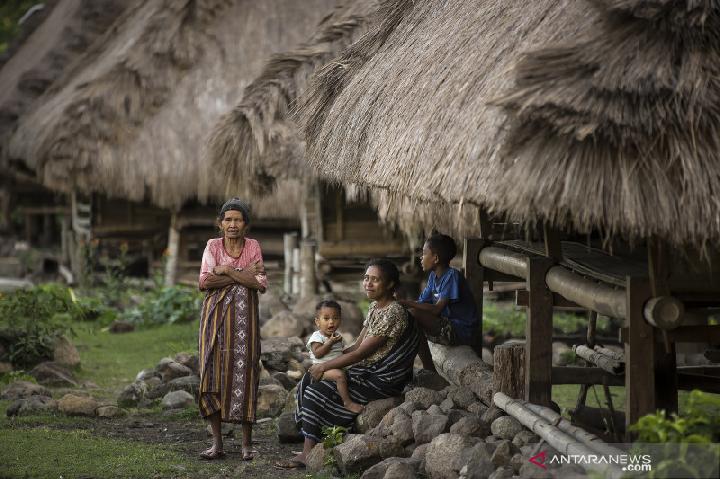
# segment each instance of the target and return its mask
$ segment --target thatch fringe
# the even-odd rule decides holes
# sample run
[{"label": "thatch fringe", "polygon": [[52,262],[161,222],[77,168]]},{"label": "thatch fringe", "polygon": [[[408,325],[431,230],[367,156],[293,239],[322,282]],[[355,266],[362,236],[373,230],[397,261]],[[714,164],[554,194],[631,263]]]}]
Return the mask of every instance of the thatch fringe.
[{"label": "thatch fringe", "polygon": [[[376,0],[360,0],[340,5],[322,21],[317,31],[309,41],[290,51],[272,56],[260,75],[243,91],[243,101],[223,117],[213,131],[208,142],[205,166],[206,173],[218,170],[226,172],[225,191],[238,190],[262,194],[271,189],[276,178],[303,176],[307,171],[303,157],[303,144],[296,127],[289,116],[299,93],[303,91],[308,78],[316,68],[334,57],[362,33],[376,7]],[[210,181],[206,174],[201,177],[201,197],[207,193]]]},{"label": "thatch fringe", "polygon": [[[518,65],[516,87],[501,102],[513,119],[502,162],[503,175],[498,186],[506,193],[493,203],[517,218],[541,216],[559,224],[570,220],[576,228],[586,230],[600,224],[608,233],[639,237],[661,236],[679,245],[688,242],[700,245],[720,238],[720,81],[720,5],[707,2],[637,2],[603,1],[608,5],[599,28],[577,44],[543,49],[525,55]],[[554,171],[563,171],[564,180],[558,179]],[[673,28],[659,28],[672,22]],[[525,178],[535,178],[531,185]]]},{"label": "thatch fringe", "polygon": [[407,197],[418,203],[445,203],[442,215],[453,217],[453,205],[482,206],[520,221],[550,221],[559,227],[585,231],[593,229],[630,238],[660,236],[678,245],[720,240],[720,78],[719,3],[715,1],[590,0],[595,9],[582,2],[486,2],[385,0],[382,6],[388,13],[377,26],[336,60],[319,71],[302,103],[301,114],[311,166],[332,180],[378,188],[397,198]]}]

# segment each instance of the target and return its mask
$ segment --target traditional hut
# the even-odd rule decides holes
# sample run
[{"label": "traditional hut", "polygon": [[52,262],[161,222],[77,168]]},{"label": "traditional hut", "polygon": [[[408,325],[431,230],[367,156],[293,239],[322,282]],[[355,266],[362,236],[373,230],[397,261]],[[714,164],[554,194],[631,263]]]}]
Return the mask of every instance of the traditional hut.
[{"label": "traditional hut", "polygon": [[[303,178],[305,192],[302,211],[303,237],[306,244],[315,242],[322,262],[320,274],[340,270],[370,256],[388,255],[407,258],[411,251],[408,243],[395,229],[380,225],[372,200],[362,189],[342,187],[317,180],[308,168],[304,156],[304,145],[299,131],[290,114],[297,98],[304,90],[311,74],[364,34],[375,19],[378,7],[377,0],[363,0],[351,2],[339,1],[323,21],[316,32],[290,50],[273,55],[260,74],[244,90],[241,102],[217,124],[210,139],[206,167],[208,172],[224,171],[227,179],[226,188],[247,191],[264,190],[273,186],[274,182],[289,178]],[[212,180],[206,179],[202,186],[205,191]],[[311,250],[305,256],[312,256],[312,245]]]},{"label": "traditional hut", "polygon": [[[213,211],[196,208],[202,149],[207,128],[236,100],[237,85],[257,76],[265,59],[272,53],[289,48],[312,32],[330,5],[330,0],[313,0],[301,3],[281,0],[263,2],[219,0],[185,1],[154,0],[133,2],[105,34],[73,67],[54,82],[51,89],[22,117],[8,144],[7,157],[24,162],[47,187],[73,194],[76,198],[92,194],[92,229],[100,235],[123,240],[136,239],[157,254],[157,238],[162,238],[169,229],[170,251],[198,252],[200,235],[188,235],[186,244],[180,241],[179,230],[199,226],[211,227]],[[267,199],[252,201],[256,216],[283,221],[280,228],[296,227],[299,212],[290,205],[298,205],[298,186],[292,183]],[[206,192],[205,199],[217,200],[229,193],[222,188],[226,178],[216,176],[209,184],[220,185]],[[191,253],[184,259],[195,259]]]},{"label": "traditional hut", "polygon": [[[126,8],[128,2],[116,0],[85,1],[69,0],[55,0],[36,5],[23,15],[19,33],[0,57],[0,230],[6,238],[22,239],[31,247],[43,249],[41,258],[45,264],[67,263],[69,254],[70,207],[64,196],[42,186],[33,173],[23,162],[13,161],[7,154],[7,140],[16,126],[18,120],[58,77],[68,70],[71,66]],[[4,274],[21,274],[17,257],[7,257],[1,260],[6,267]],[[0,256],[13,253],[7,244]]]},{"label": "traditional hut", "polygon": [[[413,204],[443,200],[442,214],[453,219],[458,208],[475,210],[476,222],[456,227],[480,238],[466,241],[466,273],[475,287],[520,278],[527,288],[518,292],[518,304],[528,307],[523,393],[532,403],[549,404],[553,382],[596,383],[608,380],[600,365],[577,374],[551,368],[552,312],[555,306],[577,306],[622,320],[626,391],[625,420],[629,424],[658,407],[677,410],[677,387],[719,391],[717,377],[675,367],[675,343],[720,341],[720,328],[706,323],[712,307],[720,307],[720,285],[716,247],[720,234],[720,157],[718,153],[720,90],[718,83],[720,10],[716,2],[584,1],[507,2],[391,0],[382,2],[380,18],[362,38],[317,73],[302,102],[307,157],[318,172],[331,180],[384,190]],[[540,226],[538,237],[529,226],[525,238],[507,238],[498,233],[489,214]],[[575,242],[561,242],[563,234],[575,239],[579,233],[600,235],[595,249]]]}]

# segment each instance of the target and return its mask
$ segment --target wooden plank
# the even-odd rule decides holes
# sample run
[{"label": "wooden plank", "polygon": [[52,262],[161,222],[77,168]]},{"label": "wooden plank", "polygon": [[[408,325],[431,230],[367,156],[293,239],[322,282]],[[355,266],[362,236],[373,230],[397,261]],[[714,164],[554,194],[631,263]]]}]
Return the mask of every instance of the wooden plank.
[{"label": "wooden plank", "polygon": [[[625,403],[626,419],[626,431],[628,426],[635,423],[644,415],[655,412],[654,338],[654,329],[644,320],[643,311],[644,304],[651,296],[650,286],[648,280],[644,278],[628,277],[626,281],[627,286],[626,290],[627,296],[626,312],[628,328],[628,337],[625,346],[626,371],[625,376],[625,384],[626,398]],[[631,433],[626,433],[626,439],[629,443],[632,439]]]},{"label": "wooden plank", "polygon": [[695,326],[682,326],[671,331],[668,331],[668,336],[671,341],[678,342],[711,343],[710,344],[720,343],[720,326],[704,325],[699,325]]},{"label": "wooden plank", "polygon": [[483,327],[483,290],[485,269],[479,262],[479,256],[480,250],[487,244],[486,240],[473,238],[465,238],[464,243],[464,250],[463,261],[465,276],[470,290],[474,299],[478,316],[478,324],[473,343],[473,349],[481,356],[482,349]]},{"label": "wooden plank", "polygon": [[677,376],[678,378],[678,389],[687,390],[699,389],[703,391],[718,394],[720,394],[720,377],[697,374],[691,374],[683,372],[679,372]]},{"label": "wooden plank", "polygon": [[528,286],[529,296],[526,325],[526,359],[525,382],[525,399],[530,402],[545,406],[550,406],[551,400],[552,376],[552,328],[553,306],[552,295],[545,283],[545,277],[549,268],[554,264],[552,259],[541,257],[530,257],[528,261]]},{"label": "wooden plank", "polygon": [[605,384],[611,386],[624,386],[624,377],[611,374],[596,367],[577,367],[569,366],[567,367],[552,367],[552,381],[553,385],[560,384],[585,384],[589,385],[598,384]]}]

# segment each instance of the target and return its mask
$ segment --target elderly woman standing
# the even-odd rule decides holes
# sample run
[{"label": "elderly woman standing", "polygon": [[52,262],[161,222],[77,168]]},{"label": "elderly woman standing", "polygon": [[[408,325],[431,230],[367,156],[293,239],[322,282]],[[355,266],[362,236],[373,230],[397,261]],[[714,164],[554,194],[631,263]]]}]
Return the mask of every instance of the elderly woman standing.
[{"label": "elderly woman standing", "polygon": [[256,240],[245,237],[250,221],[248,207],[237,198],[232,198],[223,205],[218,216],[218,224],[223,237],[209,240],[204,252],[199,280],[199,288],[207,292],[202,307],[199,336],[200,382],[199,395],[199,407],[201,415],[209,420],[212,428],[213,446],[199,454],[203,459],[216,459],[224,456],[221,432],[221,422],[241,423],[243,427],[243,460],[250,460],[254,457],[251,448],[252,425],[255,421],[259,375],[260,344],[258,314],[258,291],[265,292],[267,281],[263,267],[260,245]]}]

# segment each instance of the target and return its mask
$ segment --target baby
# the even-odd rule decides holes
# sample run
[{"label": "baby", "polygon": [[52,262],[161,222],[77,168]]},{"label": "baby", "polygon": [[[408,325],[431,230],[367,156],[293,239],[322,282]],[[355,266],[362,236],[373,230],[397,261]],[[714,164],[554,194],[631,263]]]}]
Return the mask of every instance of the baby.
[{"label": "baby", "polygon": [[[318,330],[313,333],[308,340],[307,344],[313,364],[329,361],[343,354],[344,345],[343,338],[337,331],[341,323],[341,307],[337,302],[328,300],[317,303],[315,323]],[[322,379],[335,382],[345,408],[354,413],[360,413],[365,408],[361,405],[353,402],[350,396],[345,372],[340,369],[331,369],[324,372]]]}]

